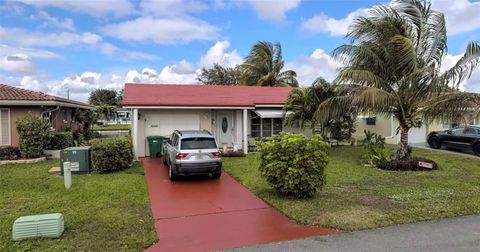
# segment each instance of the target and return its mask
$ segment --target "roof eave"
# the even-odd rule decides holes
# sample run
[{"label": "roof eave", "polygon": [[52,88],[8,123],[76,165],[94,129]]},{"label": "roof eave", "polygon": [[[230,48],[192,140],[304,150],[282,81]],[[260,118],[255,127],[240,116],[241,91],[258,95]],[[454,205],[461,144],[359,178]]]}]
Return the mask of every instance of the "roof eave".
[{"label": "roof eave", "polygon": [[0,100],[0,106],[58,106],[75,108],[79,108],[93,110],[93,106],[87,105],[64,102],[56,101],[34,100]]}]

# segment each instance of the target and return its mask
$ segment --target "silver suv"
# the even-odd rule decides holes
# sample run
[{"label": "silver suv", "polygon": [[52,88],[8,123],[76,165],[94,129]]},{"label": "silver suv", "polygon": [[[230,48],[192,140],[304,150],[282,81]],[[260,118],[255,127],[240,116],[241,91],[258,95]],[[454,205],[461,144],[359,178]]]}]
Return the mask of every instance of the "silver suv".
[{"label": "silver suv", "polygon": [[164,163],[169,167],[169,176],[170,180],[175,180],[178,176],[210,174],[212,178],[217,179],[221,176],[221,171],[222,161],[218,146],[214,138],[210,132],[197,130],[180,131],[176,130],[172,134],[169,140],[164,145]]}]

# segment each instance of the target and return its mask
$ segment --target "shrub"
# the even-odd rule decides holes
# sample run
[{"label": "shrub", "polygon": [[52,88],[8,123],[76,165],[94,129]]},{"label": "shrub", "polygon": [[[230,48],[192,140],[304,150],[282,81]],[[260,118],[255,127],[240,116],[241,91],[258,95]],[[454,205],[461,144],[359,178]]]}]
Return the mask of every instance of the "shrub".
[{"label": "shrub", "polygon": [[74,146],[74,140],[72,132],[53,132],[50,137],[49,140],[49,145],[48,143],[47,149],[52,150],[61,150],[69,147]]},{"label": "shrub", "polygon": [[35,158],[39,157],[43,155],[43,150],[47,147],[51,133],[49,123],[45,120],[34,114],[29,112],[22,118],[17,121],[17,131],[19,135],[19,148],[23,156],[27,158]]},{"label": "shrub", "polygon": [[0,160],[16,160],[20,158],[21,157],[21,153],[19,149],[20,148],[9,146],[5,147],[0,147]]},{"label": "shrub", "polygon": [[364,131],[365,135],[365,139],[363,141],[363,147],[365,151],[364,155],[361,157],[364,159],[365,163],[370,165],[374,165],[381,161],[386,161],[390,160],[391,156],[391,151],[385,147],[385,138],[378,134],[365,130]]},{"label": "shrub", "polygon": [[[438,169],[438,167],[437,163],[429,159],[425,158],[415,157],[411,157],[413,158],[405,159],[400,159],[388,161],[384,160],[377,163],[377,167],[381,169],[387,170],[402,171],[413,171],[430,170],[434,170]],[[422,162],[432,164],[433,167],[431,168],[424,167],[420,166],[420,162]]]},{"label": "shrub", "polygon": [[320,135],[315,135],[308,139],[304,134],[283,132],[278,135],[275,135],[259,142],[259,148],[261,162],[260,167],[261,172],[271,186],[280,193],[286,195],[292,195],[299,198],[306,198],[311,197],[320,189],[322,189],[325,183],[325,177],[324,170],[328,162],[327,157],[326,150],[329,146],[325,143]]},{"label": "shrub", "polygon": [[91,158],[92,172],[97,173],[106,173],[113,172],[126,169],[132,163],[133,159],[133,149],[131,139],[124,137],[117,138],[110,138],[96,139],[90,140],[91,152]]}]

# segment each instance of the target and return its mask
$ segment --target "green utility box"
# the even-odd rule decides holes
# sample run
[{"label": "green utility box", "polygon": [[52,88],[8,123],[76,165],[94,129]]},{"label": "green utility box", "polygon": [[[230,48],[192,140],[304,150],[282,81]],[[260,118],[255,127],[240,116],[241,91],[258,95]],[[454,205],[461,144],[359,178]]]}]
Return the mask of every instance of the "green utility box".
[{"label": "green utility box", "polygon": [[62,234],[64,230],[64,216],[60,213],[56,213],[52,214],[46,214],[40,215],[24,216],[19,218],[15,220],[12,230],[12,236],[13,240],[21,240],[29,238],[41,237],[50,238],[59,238]]},{"label": "green utility box", "polygon": [[64,162],[70,162],[71,168],[72,173],[89,173],[90,169],[90,146],[84,146],[80,147],[70,147],[65,149],[60,152],[60,160],[61,174],[63,175],[64,170],[63,166]]},{"label": "green utility box", "polygon": [[161,136],[148,136],[147,138],[149,149],[149,156],[152,158],[154,158],[162,156],[162,149],[164,138]]}]

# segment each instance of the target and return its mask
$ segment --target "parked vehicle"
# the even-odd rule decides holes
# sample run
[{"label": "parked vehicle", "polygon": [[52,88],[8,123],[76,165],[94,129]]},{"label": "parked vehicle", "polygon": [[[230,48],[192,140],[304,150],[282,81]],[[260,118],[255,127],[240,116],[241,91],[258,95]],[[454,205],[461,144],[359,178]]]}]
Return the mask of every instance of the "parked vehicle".
[{"label": "parked vehicle", "polygon": [[221,175],[221,171],[222,163],[221,154],[215,139],[210,132],[197,130],[181,131],[176,130],[172,134],[169,140],[165,143],[163,148],[164,158],[164,163],[169,167],[169,176],[170,180],[175,180],[178,176],[197,175],[211,175],[213,179],[218,179]]},{"label": "parked vehicle", "polygon": [[475,154],[480,156],[480,126],[474,125],[469,125],[465,127],[460,127],[454,128],[447,130],[435,132],[431,132],[428,136],[428,143],[431,148],[438,149],[444,146],[452,148],[465,149],[471,149]]}]

